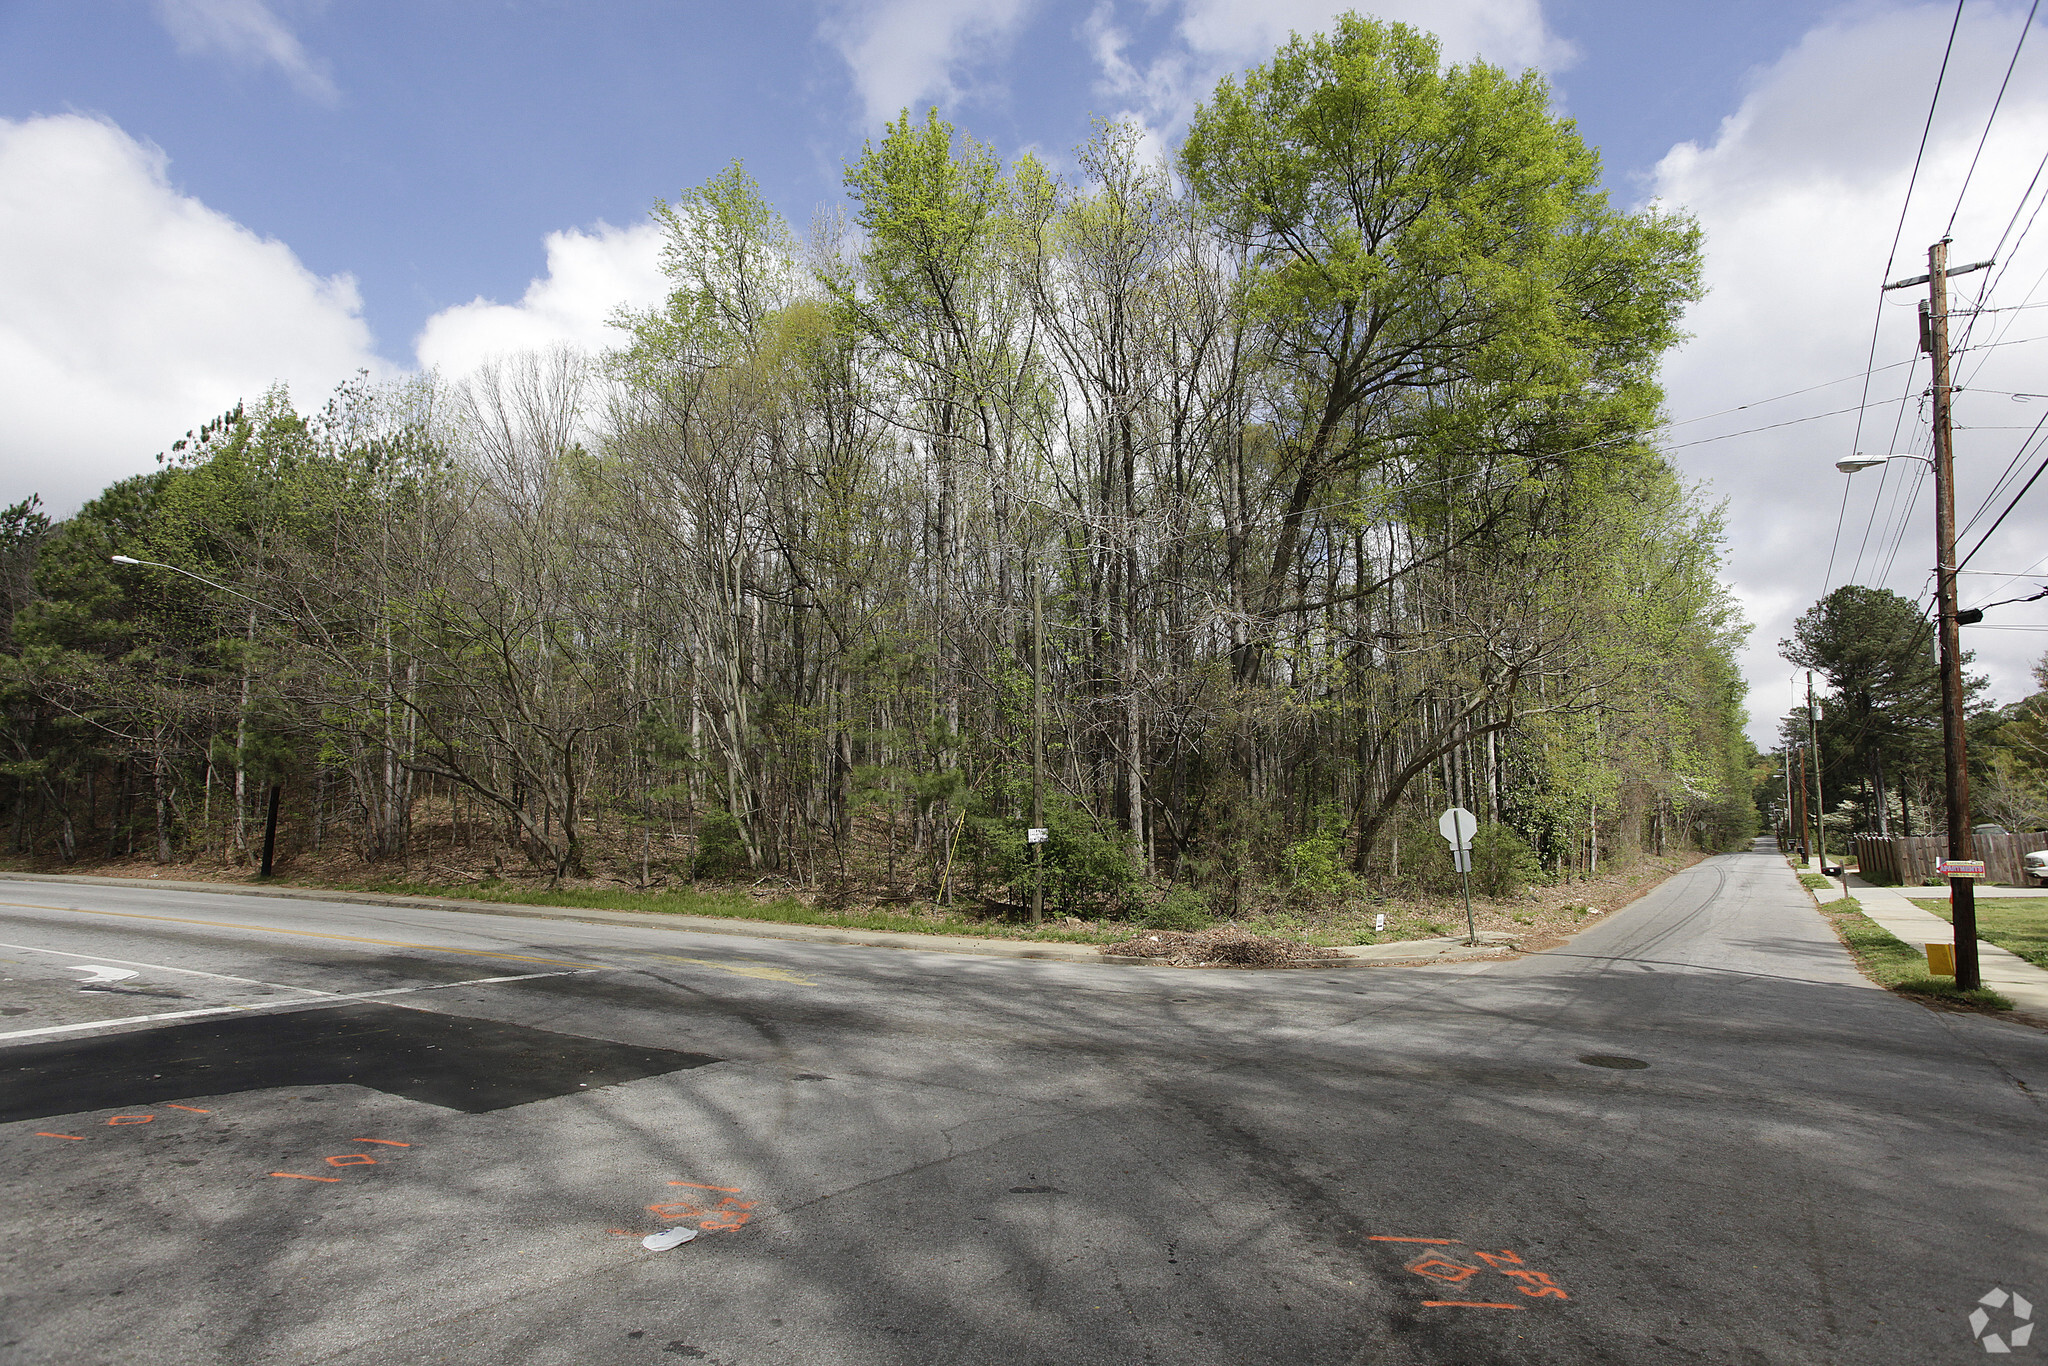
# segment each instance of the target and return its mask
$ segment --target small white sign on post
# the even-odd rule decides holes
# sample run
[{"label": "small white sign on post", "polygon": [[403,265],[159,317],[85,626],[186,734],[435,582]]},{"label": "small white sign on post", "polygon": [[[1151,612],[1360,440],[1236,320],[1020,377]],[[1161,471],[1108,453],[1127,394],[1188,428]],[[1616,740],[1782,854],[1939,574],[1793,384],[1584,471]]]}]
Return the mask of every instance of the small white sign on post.
[{"label": "small white sign on post", "polygon": [[1041,827],[1027,828],[1027,844],[1033,844],[1046,843],[1049,839],[1049,828]]},{"label": "small white sign on post", "polygon": [[1471,843],[1477,827],[1476,818],[1472,812],[1461,807],[1453,807],[1440,815],[1439,829],[1442,836],[1451,846],[1454,870],[1461,874],[1468,924],[1468,943],[1477,946],[1476,928],[1471,907],[1469,880],[1471,869]]}]

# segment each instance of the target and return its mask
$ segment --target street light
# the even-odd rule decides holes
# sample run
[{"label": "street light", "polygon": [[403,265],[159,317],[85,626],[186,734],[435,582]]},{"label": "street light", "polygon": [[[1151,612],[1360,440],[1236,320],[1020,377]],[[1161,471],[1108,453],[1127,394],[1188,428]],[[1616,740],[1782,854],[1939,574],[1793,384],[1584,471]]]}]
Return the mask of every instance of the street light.
[{"label": "street light", "polygon": [[[245,593],[178,566],[116,554],[109,557],[113,563],[129,566],[160,568],[187,577],[234,596],[289,620],[288,614]],[[259,878],[266,879],[272,877],[275,838],[281,795],[281,781],[273,781],[269,796],[263,849],[259,871]],[[254,634],[253,613],[250,624],[251,640]],[[238,822],[240,796],[237,792]]]},{"label": "street light", "polygon": [[[1936,617],[1941,683],[1949,854],[1951,861],[1968,861],[1974,854],[1969,808],[1959,626],[1981,620],[1981,611],[1958,611],[1955,554],[1953,479],[1945,410],[1937,424],[1937,448],[1933,458],[1911,453],[1854,456],[1835,462],[1838,470],[1850,474],[1900,458],[1928,462],[1935,475],[1936,515]],[[1957,987],[1967,990],[1981,986],[1973,877],[1951,872],[1948,877]],[[1945,365],[1937,367],[1937,389],[1946,382]]]},{"label": "street light", "polygon": [[1900,459],[1918,460],[1932,465],[1932,458],[1912,453],[1895,453],[1880,455],[1857,454],[1837,461],[1835,466],[1840,472],[1852,474],[1859,471],[1881,465],[1891,460]]}]

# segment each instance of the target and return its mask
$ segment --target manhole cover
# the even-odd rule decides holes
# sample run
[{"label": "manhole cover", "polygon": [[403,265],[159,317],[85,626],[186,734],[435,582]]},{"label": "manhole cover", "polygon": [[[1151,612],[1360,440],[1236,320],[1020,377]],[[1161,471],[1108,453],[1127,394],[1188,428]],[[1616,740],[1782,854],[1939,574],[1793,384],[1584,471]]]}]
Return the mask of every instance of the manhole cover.
[{"label": "manhole cover", "polygon": [[1611,1069],[1628,1070],[1644,1069],[1650,1066],[1648,1062],[1634,1058],[1610,1055],[1582,1055],[1578,1060],[1583,1064]]}]

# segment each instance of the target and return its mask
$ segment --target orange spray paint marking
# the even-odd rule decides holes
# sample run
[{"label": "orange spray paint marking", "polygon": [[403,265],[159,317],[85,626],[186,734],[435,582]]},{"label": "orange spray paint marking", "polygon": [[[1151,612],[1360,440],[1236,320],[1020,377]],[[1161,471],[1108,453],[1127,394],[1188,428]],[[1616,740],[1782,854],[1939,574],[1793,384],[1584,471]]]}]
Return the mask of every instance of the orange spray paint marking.
[{"label": "orange spray paint marking", "polygon": [[323,1182],[337,1182],[341,1179],[315,1176],[308,1176],[294,1173],[278,1172],[268,1174],[273,1177]]},{"label": "orange spray paint marking", "polygon": [[705,1211],[696,1205],[685,1203],[671,1203],[647,1206],[647,1210],[659,1218],[672,1221],[704,1217]]},{"label": "orange spray paint marking", "polygon": [[1410,1265],[1404,1268],[1419,1275],[1452,1283],[1458,1283],[1480,1273],[1480,1268],[1449,1262],[1439,1258],[1430,1258]]},{"label": "orange spray paint marking", "polygon": [[363,1143],[383,1144],[388,1146],[407,1147],[413,1146],[408,1143],[396,1141],[371,1138],[356,1138],[348,1141]]},{"label": "orange spray paint marking", "polygon": [[50,1137],[54,1138],[67,1139],[73,1141],[84,1141],[83,1136],[79,1136],[38,1131],[35,1136]]},{"label": "orange spray paint marking", "polygon": [[365,1154],[350,1154],[348,1155],[331,1156],[324,1159],[330,1166],[345,1167],[360,1165],[375,1165],[377,1160]]},{"label": "orange spray paint marking", "polygon": [[1423,1307],[1470,1307],[1495,1309],[1518,1310],[1525,1309],[1524,1305],[1508,1303],[1446,1301],[1422,1301]]},{"label": "orange spray paint marking", "polygon": [[1554,1283],[1547,1273],[1532,1271],[1504,1271],[1502,1274],[1522,1280],[1528,1283],[1517,1287],[1520,1292],[1534,1298],[1554,1297],[1561,1299],[1569,1299],[1568,1295]]},{"label": "orange spray paint marking", "polygon": [[751,1217],[755,1202],[741,1202],[728,1198],[720,1201],[717,1211],[699,1226],[703,1231],[733,1231],[743,1226]]},{"label": "orange spray paint marking", "polygon": [[1460,1245],[1461,1240],[1450,1240],[1423,1238],[1399,1237],[1384,1235],[1369,1235],[1367,1240],[1407,1243],[1438,1245]]},{"label": "orange spray paint marking", "polygon": [[152,1113],[151,1115],[122,1115],[111,1117],[106,1123],[110,1125],[117,1125],[140,1124],[152,1122],[155,1117]]},{"label": "orange spray paint marking", "polygon": [[[1517,1254],[1508,1250],[1491,1253],[1474,1250],[1473,1255],[1483,1261],[1489,1266],[1497,1270],[1501,1269],[1503,1263],[1517,1265],[1521,1265],[1522,1261]],[[1511,1272],[1503,1274],[1517,1274]]]},{"label": "orange spray paint marking", "polygon": [[180,1105],[167,1103],[165,1108],[168,1108],[200,1114],[211,1114],[210,1110],[202,1109]]},{"label": "orange spray paint marking", "polygon": [[741,1193],[740,1188],[726,1188],[685,1181],[668,1181],[666,1185],[680,1187],[688,1187],[719,1192],[724,1194],[735,1195]]}]

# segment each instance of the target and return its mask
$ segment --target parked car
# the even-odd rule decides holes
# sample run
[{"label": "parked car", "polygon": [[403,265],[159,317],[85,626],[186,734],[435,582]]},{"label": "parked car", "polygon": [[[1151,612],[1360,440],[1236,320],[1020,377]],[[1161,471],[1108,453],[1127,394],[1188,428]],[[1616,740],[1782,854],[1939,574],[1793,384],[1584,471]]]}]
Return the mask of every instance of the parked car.
[{"label": "parked car", "polygon": [[2023,861],[2023,884],[2031,886],[2048,886],[2048,849],[2025,854]]}]

